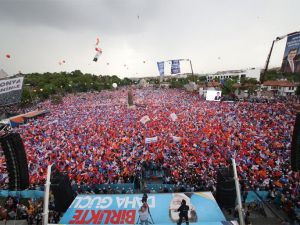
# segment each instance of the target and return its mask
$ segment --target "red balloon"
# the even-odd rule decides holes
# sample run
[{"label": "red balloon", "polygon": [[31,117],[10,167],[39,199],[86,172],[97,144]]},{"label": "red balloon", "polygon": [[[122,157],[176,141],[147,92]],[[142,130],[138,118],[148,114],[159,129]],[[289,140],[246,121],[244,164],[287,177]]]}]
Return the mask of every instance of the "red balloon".
[{"label": "red balloon", "polygon": [[10,54],[6,54],[6,58],[10,58],[11,57]]},{"label": "red balloon", "polygon": [[62,63],[65,63],[65,60],[62,60]]},{"label": "red balloon", "polygon": [[97,47],[96,46],[95,50],[100,53],[102,53],[102,49]]},{"label": "red balloon", "polygon": [[100,41],[100,40],[97,36],[96,41],[96,45],[98,45]]}]

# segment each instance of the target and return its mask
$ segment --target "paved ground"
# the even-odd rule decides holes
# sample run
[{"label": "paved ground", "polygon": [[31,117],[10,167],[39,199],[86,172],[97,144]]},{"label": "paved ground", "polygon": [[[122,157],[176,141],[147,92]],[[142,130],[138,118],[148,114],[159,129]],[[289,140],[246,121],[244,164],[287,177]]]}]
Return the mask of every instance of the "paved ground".
[{"label": "paved ground", "polygon": [[[263,204],[264,210],[258,211],[254,210],[250,211],[250,220],[252,225],[281,225],[282,221],[286,219],[289,220],[288,216],[287,215],[284,211],[279,208],[278,208],[273,204],[265,204],[264,206]],[[237,220],[232,214],[228,214],[228,212],[223,210],[225,216],[227,220]],[[300,225],[300,224],[295,222],[289,221],[291,225]]]},{"label": "paved ground", "polygon": [[4,221],[0,221],[0,225],[27,225],[27,221],[25,220],[20,220],[12,221],[14,220],[10,220],[5,222]]}]

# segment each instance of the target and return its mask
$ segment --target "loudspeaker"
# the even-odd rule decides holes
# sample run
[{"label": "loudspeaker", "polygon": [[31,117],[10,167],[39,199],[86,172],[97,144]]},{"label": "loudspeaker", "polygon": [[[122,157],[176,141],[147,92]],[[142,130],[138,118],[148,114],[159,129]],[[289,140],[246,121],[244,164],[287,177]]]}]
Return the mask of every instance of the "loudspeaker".
[{"label": "loudspeaker", "polygon": [[23,142],[20,135],[16,133],[12,133],[12,140],[14,144],[16,156],[18,164],[19,169],[20,189],[21,190],[27,189],[29,186],[29,176],[27,160],[26,154]]},{"label": "loudspeaker", "polygon": [[217,171],[217,180],[216,195],[216,199],[218,203],[221,208],[234,208],[236,204],[236,197],[235,182],[233,178],[233,171],[230,169],[226,168],[222,168]]},{"label": "loudspeaker", "polygon": [[75,194],[71,186],[68,175],[60,173],[55,167],[56,166],[52,166],[51,179],[51,190],[54,196],[55,210],[59,212],[65,212],[71,204],[75,198]]},{"label": "loudspeaker", "polygon": [[6,160],[7,169],[9,177],[9,190],[23,190],[28,188],[29,186],[29,178],[27,161],[26,154],[22,140],[19,134],[17,133],[9,133],[0,137],[0,143],[4,153]]},{"label": "loudspeaker", "polygon": [[300,171],[300,112],[298,112],[296,116],[296,117],[293,134],[292,138],[291,149],[291,166],[293,171]]}]

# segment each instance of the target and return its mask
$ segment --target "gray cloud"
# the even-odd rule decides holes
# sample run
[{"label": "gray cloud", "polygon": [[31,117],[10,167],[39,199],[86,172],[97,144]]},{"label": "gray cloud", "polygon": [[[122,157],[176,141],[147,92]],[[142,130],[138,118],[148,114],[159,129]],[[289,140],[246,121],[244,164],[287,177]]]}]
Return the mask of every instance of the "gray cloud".
[{"label": "gray cloud", "polygon": [[[272,40],[276,37],[299,29],[300,14],[298,13],[300,5],[300,0],[242,0],[228,0],[224,1],[214,0],[207,1],[203,0],[0,0],[0,7],[0,67],[12,74],[20,70],[27,72],[39,72],[65,70],[69,71],[79,68],[86,72],[98,74],[118,74],[122,76],[145,75],[157,75],[156,61],[177,58],[192,58],[195,72],[210,72],[227,69],[238,69],[248,67],[263,67]],[[276,43],[271,61],[271,66],[279,66],[281,61],[285,42]],[[103,53],[98,63],[90,62],[94,54],[93,44],[97,36],[100,36]],[[63,67],[59,67],[56,62],[62,58],[69,62]],[[12,53],[11,60],[3,60],[3,53]],[[128,70],[124,68],[124,64],[129,66]],[[110,62],[110,66],[106,66],[106,62]]]},{"label": "gray cloud", "polygon": [[[49,27],[62,30],[75,30],[79,31],[100,29],[112,34],[140,32],[141,29],[144,29],[148,22],[156,13],[159,9],[159,6],[156,1],[139,1],[135,0],[123,1],[116,0],[104,1],[90,0],[84,1],[74,0],[60,1],[56,0],[48,1],[33,0],[23,1],[5,1],[7,0],[1,2],[0,13],[0,23],[4,24],[7,23],[19,26],[26,26],[31,27],[36,26]],[[143,26],[137,26],[139,20],[143,20]]]}]

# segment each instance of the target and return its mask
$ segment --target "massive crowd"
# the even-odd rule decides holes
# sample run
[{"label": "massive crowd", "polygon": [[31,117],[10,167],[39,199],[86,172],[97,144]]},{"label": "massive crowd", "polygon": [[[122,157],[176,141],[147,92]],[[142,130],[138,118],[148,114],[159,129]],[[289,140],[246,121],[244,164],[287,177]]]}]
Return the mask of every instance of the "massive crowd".
[{"label": "massive crowd", "polygon": [[[246,189],[265,189],[275,192],[275,188],[282,189],[294,202],[299,191],[297,174],[291,171],[290,161],[291,138],[296,112],[291,101],[285,101],[269,103],[238,102],[234,103],[226,102],[208,102],[203,100],[197,95],[178,90],[164,90],[142,89],[134,90],[134,97],[135,107],[127,107],[127,89],[112,91],[103,91],[99,93],[89,93],[65,96],[62,104],[53,106],[49,100],[41,104],[41,108],[50,110],[50,114],[42,118],[30,122],[16,129],[22,136],[27,154],[30,177],[30,184],[35,185],[44,184],[45,180],[47,165],[54,163],[62,170],[68,172],[69,176],[73,183],[84,184],[121,183],[132,182],[135,176],[140,173],[144,165],[150,162],[165,171],[165,183],[186,184],[193,186],[193,190],[215,189],[217,168],[229,165],[231,157],[235,155],[238,173]],[[157,142],[146,144],[145,138],[157,137]],[[139,120],[147,114],[151,120],[144,124]],[[177,118],[174,122],[169,114],[176,113]],[[3,165],[0,169],[0,174],[6,173]]]}]

